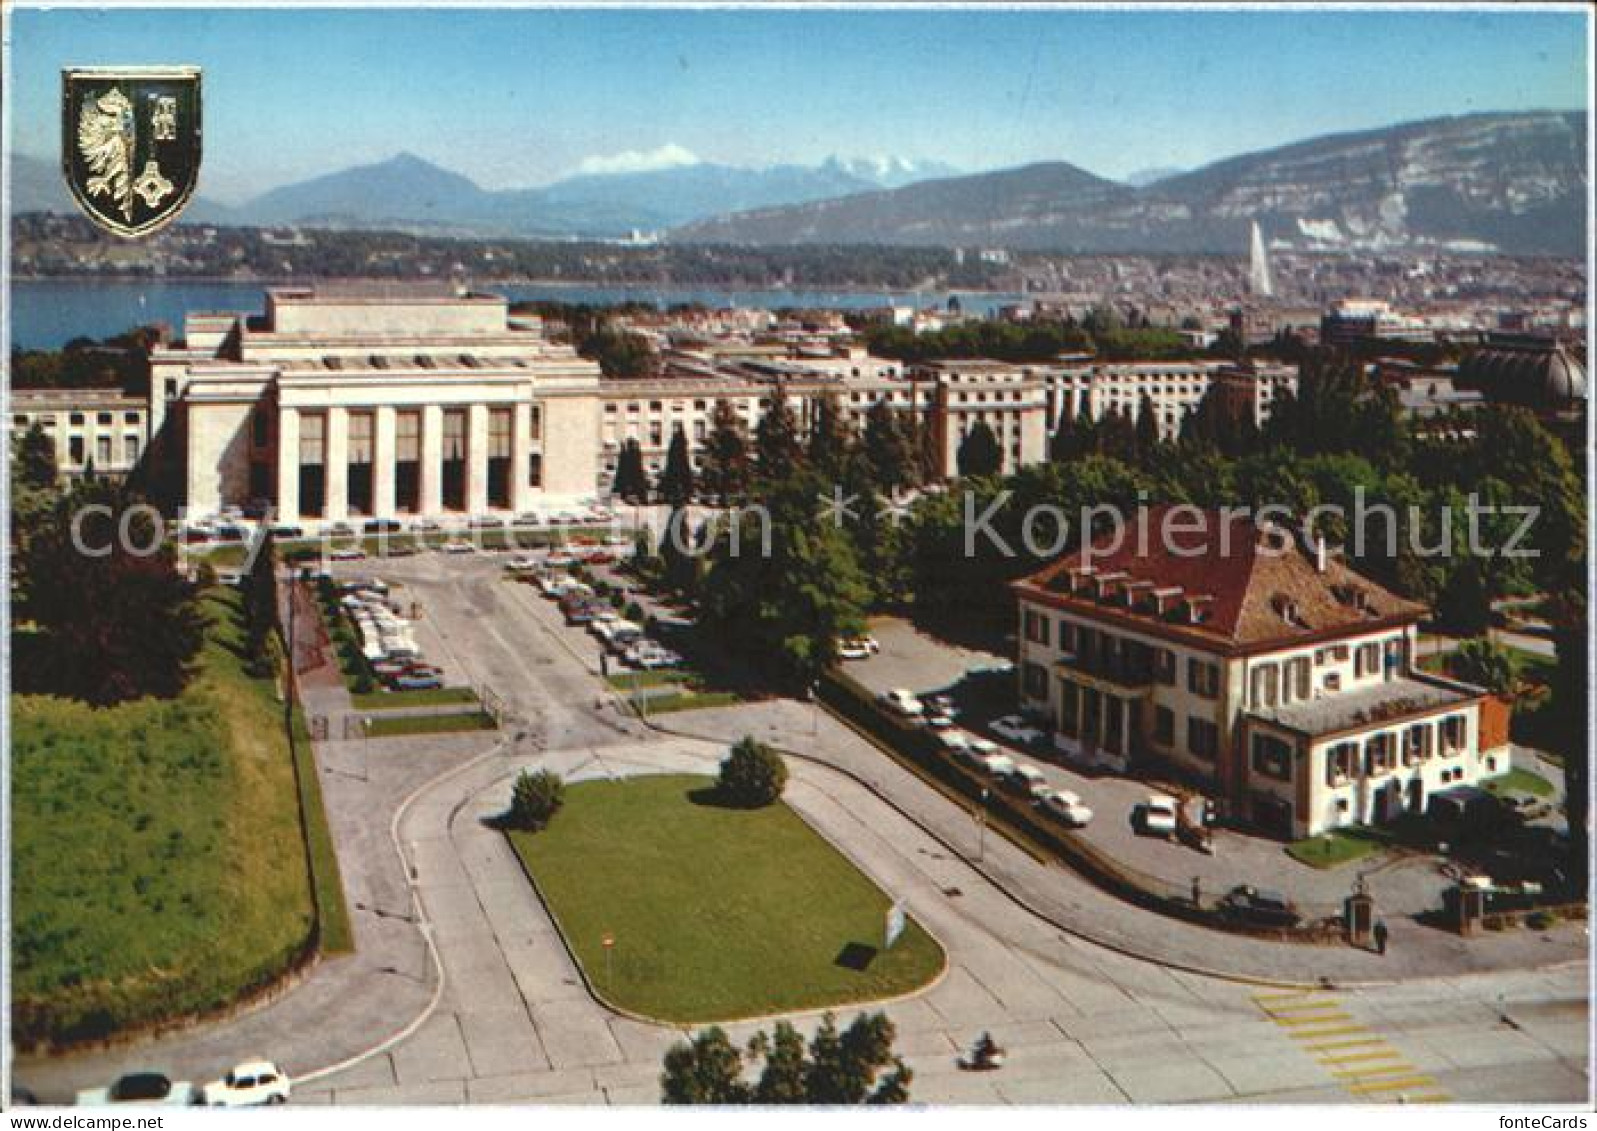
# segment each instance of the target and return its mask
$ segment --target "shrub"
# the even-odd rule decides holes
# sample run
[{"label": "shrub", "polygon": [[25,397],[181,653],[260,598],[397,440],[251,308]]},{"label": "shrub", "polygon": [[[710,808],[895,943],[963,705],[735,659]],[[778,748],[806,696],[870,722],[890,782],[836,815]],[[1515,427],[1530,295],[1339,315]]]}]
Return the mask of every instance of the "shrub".
[{"label": "shrub", "polygon": [[638,602],[634,600],[626,605],[624,612],[626,619],[634,623],[642,623],[645,619],[645,613],[642,607]]},{"label": "shrub", "polygon": [[777,752],[751,737],[747,736],[733,746],[727,758],[721,763],[717,789],[729,803],[746,808],[758,808],[772,804],[781,797],[788,775],[786,764]]},{"label": "shrub", "polygon": [[546,769],[535,771],[522,771],[515,780],[508,820],[513,827],[533,831],[542,830],[564,803],[564,783],[559,775]]}]

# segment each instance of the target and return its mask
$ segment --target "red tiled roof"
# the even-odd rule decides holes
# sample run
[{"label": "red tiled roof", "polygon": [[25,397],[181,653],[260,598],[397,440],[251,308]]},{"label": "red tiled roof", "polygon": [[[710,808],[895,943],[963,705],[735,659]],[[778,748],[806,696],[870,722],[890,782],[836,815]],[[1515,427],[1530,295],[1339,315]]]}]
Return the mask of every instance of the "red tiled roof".
[{"label": "red tiled roof", "polygon": [[[1114,531],[1094,539],[1091,551],[1075,552],[1012,584],[1018,596],[1130,625],[1141,624],[1162,635],[1193,636],[1222,647],[1242,648],[1330,639],[1385,625],[1415,621],[1427,612],[1423,605],[1400,597],[1352,570],[1328,552],[1323,573],[1298,539],[1282,529],[1261,531],[1252,517],[1156,505],[1129,516],[1116,547]],[[1106,597],[1097,597],[1091,579],[1119,574]],[[1135,597],[1129,608],[1120,593],[1126,582],[1132,583]],[[1194,622],[1189,614],[1194,602],[1201,608],[1202,618]],[[1167,515],[1171,537],[1163,537]],[[1071,591],[1072,571],[1076,571],[1076,590]],[[1154,604],[1162,594],[1163,612]]]}]

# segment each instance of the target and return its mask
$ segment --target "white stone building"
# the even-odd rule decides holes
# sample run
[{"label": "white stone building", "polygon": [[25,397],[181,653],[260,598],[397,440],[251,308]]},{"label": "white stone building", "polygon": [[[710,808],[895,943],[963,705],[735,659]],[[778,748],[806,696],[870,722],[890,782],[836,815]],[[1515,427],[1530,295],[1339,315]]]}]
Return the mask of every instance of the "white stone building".
[{"label": "white stone building", "polygon": [[1310,554],[1283,530],[1260,530],[1249,518],[1160,506],[1140,513],[1115,547],[1112,533],[1013,585],[1019,606],[1021,696],[1026,707],[1047,720],[1064,755],[1120,772],[1151,763],[1206,784],[1230,813],[1284,837],[1303,837],[1336,827],[1387,821],[1404,812],[1423,812],[1431,794],[1509,770],[1506,705],[1476,688],[1422,672],[1413,663],[1417,626],[1426,610],[1365,579],[1322,551]]},{"label": "white stone building", "polygon": [[12,389],[10,395],[12,443],[18,442],[36,423],[54,443],[57,470],[63,477],[78,478],[90,470],[97,476],[124,477],[143,459],[148,428],[146,400],[111,389]]}]

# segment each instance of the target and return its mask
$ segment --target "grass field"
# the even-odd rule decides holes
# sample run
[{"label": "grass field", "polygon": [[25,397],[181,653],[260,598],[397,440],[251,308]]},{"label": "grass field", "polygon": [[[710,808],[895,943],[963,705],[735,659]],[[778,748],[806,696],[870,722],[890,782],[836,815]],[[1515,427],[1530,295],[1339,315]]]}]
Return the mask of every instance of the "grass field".
[{"label": "grass field", "polygon": [[1388,841],[1380,836],[1360,827],[1353,827],[1299,840],[1287,845],[1285,850],[1293,859],[1315,868],[1330,869],[1369,856],[1388,847]]},{"label": "grass field", "polygon": [[[700,1022],[849,1004],[905,993],[934,980],[945,961],[940,947],[913,919],[893,949],[879,952],[890,899],[783,803],[755,811],[723,808],[708,800],[713,779],[672,774],[570,785],[565,807],[542,833],[510,833],[511,840],[592,982],[607,1001],[664,1022]],[[608,968],[601,939],[609,931],[616,939]]]},{"label": "grass field", "polygon": [[1483,787],[1492,793],[1524,793],[1539,798],[1550,798],[1556,793],[1554,785],[1541,776],[1530,771],[1515,767],[1504,774],[1482,782]]},{"label": "grass field", "polygon": [[444,687],[440,688],[399,691],[379,691],[351,694],[351,705],[356,710],[382,711],[424,706],[463,705],[475,704],[479,701],[475,690],[465,687]]},{"label": "grass field", "polygon": [[365,730],[369,737],[376,738],[487,730],[495,729],[497,725],[491,715],[484,711],[478,711],[444,714],[381,716],[371,719]]},{"label": "grass field", "polygon": [[47,696],[19,696],[12,701],[13,1032],[19,1041],[89,1038],[137,1024],[219,1007],[280,974],[296,957],[311,932],[314,914],[300,824],[294,767],[272,681],[249,678],[240,659],[239,593],[218,588],[204,600],[212,621],[197,677],[177,700],[141,700],[102,710]]}]

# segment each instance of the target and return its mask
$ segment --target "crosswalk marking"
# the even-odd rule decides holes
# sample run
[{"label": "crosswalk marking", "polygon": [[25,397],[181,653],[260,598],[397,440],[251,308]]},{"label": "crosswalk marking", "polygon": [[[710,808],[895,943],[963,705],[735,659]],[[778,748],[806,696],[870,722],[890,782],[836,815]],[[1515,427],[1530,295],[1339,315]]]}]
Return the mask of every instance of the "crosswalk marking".
[{"label": "crosswalk marking", "polygon": [[1422,1073],[1396,1049],[1346,1011],[1338,997],[1315,990],[1258,992],[1252,998],[1262,1013],[1315,1058],[1350,1095],[1369,1102],[1444,1103],[1451,1099],[1432,1076]]}]

